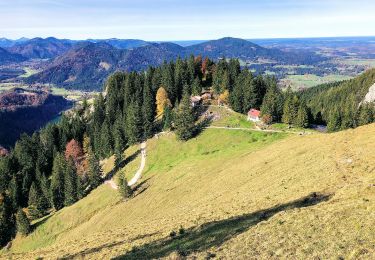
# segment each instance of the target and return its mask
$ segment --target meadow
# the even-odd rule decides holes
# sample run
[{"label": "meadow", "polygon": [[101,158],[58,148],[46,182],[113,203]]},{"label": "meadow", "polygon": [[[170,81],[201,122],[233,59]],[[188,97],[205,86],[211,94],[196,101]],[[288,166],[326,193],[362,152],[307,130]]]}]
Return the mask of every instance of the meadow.
[{"label": "meadow", "polygon": [[[2,251],[2,256],[15,259],[46,258],[70,258],[105,259],[109,258],[128,259],[176,257],[185,255],[202,259],[207,257],[230,258],[256,259],[263,258],[272,259],[281,258],[298,259],[307,257],[312,258],[370,258],[374,256],[375,228],[373,221],[375,209],[374,176],[375,169],[373,163],[375,156],[373,152],[375,140],[375,124],[331,134],[293,135],[244,131],[227,131],[223,129],[207,129],[199,136],[186,142],[177,141],[172,132],[148,140],[146,167],[142,180],[136,187],[136,196],[124,202],[115,190],[108,185],[102,185],[81,201],[54,214],[35,224],[35,231],[27,237],[18,237],[9,252]],[[126,166],[133,172],[137,167],[139,154]],[[137,145],[128,150],[127,157],[137,151]],[[112,168],[103,162],[107,170]]]}]

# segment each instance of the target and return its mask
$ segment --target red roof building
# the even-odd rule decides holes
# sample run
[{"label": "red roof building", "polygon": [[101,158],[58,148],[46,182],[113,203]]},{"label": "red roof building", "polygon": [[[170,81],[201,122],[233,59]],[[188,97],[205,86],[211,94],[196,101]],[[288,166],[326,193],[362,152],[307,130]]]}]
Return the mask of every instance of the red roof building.
[{"label": "red roof building", "polygon": [[250,111],[248,113],[248,121],[259,122],[260,120],[260,114],[261,112],[259,110],[255,109],[250,109]]}]

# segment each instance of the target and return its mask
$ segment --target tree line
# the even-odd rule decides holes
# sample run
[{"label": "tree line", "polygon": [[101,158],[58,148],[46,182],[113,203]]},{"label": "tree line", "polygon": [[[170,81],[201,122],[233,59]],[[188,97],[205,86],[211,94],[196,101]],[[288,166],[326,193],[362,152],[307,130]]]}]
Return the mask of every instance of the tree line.
[{"label": "tree line", "polygon": [[[104,91],[91,101],[86,100],[64,115],[58,123],[48,125],[31,136],[22,135],[8,156],[0,158],[0,245],[4,245],[18,232],[26,234],[31,230],[28,221],[44,216],[50,212],[71,205],[86,195],[103,182],[103,175],[99,161],[114,154],[116,168],[125,161],[124,150],[130,145],[135,144],[152,136],[163,129],[174,129],[179,140],[188,140],[199,132],[199,126],[196,122],[199,112],[191,106],[191,96],[201,95],[203,89],[212,89],[216,97],[221,99],[236,111],[242,113],[247,113],[250,108],[258,108],[269,122],[278,122],[282,120],[290,124],[306,126],[308,122],[306,107],[303,101],[290,92],[283,93],[277,86],[274,78],[253,75],[249,70],[241,68],[238,60],[220,60],[215,63],[211,59],[191,56],[185,59],[178,58],[175,62],[164,62],[160,67],[150,67],[144,72],[116,72],[107,79]],[[120,178],[120,190],[124,197],[132,193],[128,188],[126,179]]]},{"label": "tree line", "polygon": [[375,81],[375,68],[366,72],[358,77],[351,80],[320,85],[299,93],[300,98],[305,101],[311,112],[311,121],[318,124],[326,124],[329,131],[337,131],[364,125],[375,122],[375,107],[373,102],[363,102],[366,94]]}]

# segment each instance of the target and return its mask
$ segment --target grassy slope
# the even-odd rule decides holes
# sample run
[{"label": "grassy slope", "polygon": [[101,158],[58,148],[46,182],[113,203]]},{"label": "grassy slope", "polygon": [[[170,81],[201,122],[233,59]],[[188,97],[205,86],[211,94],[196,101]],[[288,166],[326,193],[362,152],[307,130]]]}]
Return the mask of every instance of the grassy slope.
[{"label": "grassy slope", "polygon": [[[208,251],[225,258],[275,258],[279,257],[296,258],[312,258],[318,255],[322,258],[349,257],[355,258],[375,256],[375,227],[373,223],[375,208],[375,170],[374,163],[375,124],[334,134],[284,137],[286,135],[230,131],[213,129],[205,131],[201,136],[186,143],[178,143],[172,135],[148,141],[145,183],[141,186],[136,197],[124,203],[108,186],[101,186],[89,196],[76,204],[59,212],[40,225],[33,234],[26,238],[18,238],[14,243],[12,251],[15,258],[74,256],[99,259],[122,255],[129,258],[169,256],[177,247],[181,251],[189,251],[201,258],[206,256]],[[280,207],[259,215],[258,210],[265,210],[303,198],[312,192],[332,194],[330,200],[310,207],[299,207],[297,202],[288,205],[290,210]],[[169,233],[181,226],[188,230],[188,234],[177,239],[169,239]],[[21,254],[41,246],[44,247],[25,254]],[[138,251],[128,252],[137,245]],[[44,235],[53,239],[50,243]],[[238,216],[243,216],[238,219],[230,219]]]}]

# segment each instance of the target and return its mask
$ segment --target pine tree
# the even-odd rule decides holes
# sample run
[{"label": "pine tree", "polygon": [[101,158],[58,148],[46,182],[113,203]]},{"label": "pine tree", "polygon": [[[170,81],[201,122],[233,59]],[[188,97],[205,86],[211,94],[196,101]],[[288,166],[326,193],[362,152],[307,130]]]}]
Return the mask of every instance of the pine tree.
[{"label": "pine tree", "polygon": [[14,220],[12,212],[12,204],[11,200],[7,197],[6,193],[2,193],[1,195],[0,193],[0,247],[5,245],[11,238],[12,237],[14,232],[15,226]]},{"label": "pine tree", "polygon": [[102,180],[101,175],[102,177],[102,169],[101,169],[99,161],[95,155],[90,149],[88,154],[89,162],[89,172],[88,174],[89,184],[92,190],[93,189],[97,187],[101,184]]},{"label": "pine tree", "polygon": [[118,179],[118,183],[119,191],[121,196],[126,199],[131,197],[133,193],[132,189],[129,186],[127,181],[126,178],[123,173],[120,173]]},{"label": "pine tree", "polygon": [[155,106],[155,102],[154,93],[152,92],[150,76],[147,75],[143,91],[143,103],[142,108],[143,124],[144,134],[146,138],[152,136],[154,131],[154,125],[155,111],[156,107]]},{"label": "pine tree", "polygon": [[185,141],[189,139],[194,135],[195,127],[195,120],[193,110],[190,103],[190,98],[188,94],[184,94],[184,95],[178,108],[176,116],[174,121],[175,121],[176,134],[178,138],[178,139],[183,140]]},{"label": "pine tree", "polygon": [[64,179],[66,164],[64,157],[61,154],[57,153],[54,159],[53,166],[52,176],[51,181],[51,189],[53,206],[54,206],[56,210],[58,210],[62,208],[64,204],[64,183],[65,183]]},{"label": "pine tree", "polygon": [[163,119],[163,130],[167,130],[171,129],[172,125],[172,110],[170,106],[166,106],[164,110]]},{"label": "pine tree", "polygon": [[101,150],[101,154],[103,158],[110,156],[113,150],[113,140],[112,135],[110,129],[110,123],[107,118],[104,121],[104,122],[101,129],[100,140],[101,147],[100,148]]},{"label": "pine tree", "polygon": [[126,146],[125,141],[126,143],[125,138],[123,134],[122,123],[121,125],[122,117],[118,117],[120,118],[117,118],[113,127],[114,148],[115,160],[115,165],[116,167],[119,166],[123,159],[123,150],[124,152]]},{"label": "pine tree", "polygon": [[374,120],[375,115],[374,114],[374,105],[370,103],[365,103],[360,106],[358,110],[357,120],[357,126],[360,126],[368,124],[373,122]]},{"label": "pine tree", "polygon": [[143,135],[142,122],[142,117],[139,105],[136,101],[133,101],[129,106],[127,111],[126,118],[126,129],[127,139],[129,143],[130,144],[134,144],[140,141]]},{"label": "pine tree", "polygon": [[307,106],[303,103],[305,102],[301,102],[300,106],[299,106],[296,118],[295,125],[302,128],[306,128],[309,126],[309,122]]},{"label": "pine tree", "polygon": [[329,114],[328,118],[327,129],[329,132],[333,132],[339,130],[341,126],[341,118],[339,113],[337,109],[333,109]]},{"label": "pine tree", "polygon": [[32,219],[36,219],[42,217],[45,213],[44,205],[42,205],[43,200],[45,200],[45,199],[39,188],[36,184],[37,183],[33,182],[30,189],[28,198],[28,209],[29,217]]},{"label": "pine tree", "polygon": [[78,177],[75,168],[74,163],[72,159],[71,159],[66,163],[66,167],[64,173],[64,206],[69,206],[73,204],[78,200],[77,179]]},{"label": "pine tree", "polygon": [[12,204],[13,209],[16,210],[21,204],[22,193],[21,190],[21,186],[18,179],[17,179],[16,175],[14,175],[11,180],[8,187],[9,194]]},{"label": "pine tree", "polygon": [[244,74],[242,72],[236,79],[231,93],[230,91],[230,104],[233,110],[237,112],[242,113],[243,112],[244,102],[243,90],[244,84]]},{"label": "pine tree", "polygon": [[192,95],[197,96],[197,95],[201,95],[202,89],[202,87],[200,79],[197,76],[193,82],[192,87]]},{"label": "pine tree", "polygon": [[268,89],[264,98],[263,103],[261,109],[261,114],[264,115],[269,115],[271,118],[271,122],[278,122],[281,118],[283,110],[283,99],[282,94],[278,88],[277,87],[275,83],[271,83],[271,84]]},{"label": "pine tree", "polygon": [[293,115],[293,110],[292,106],[293,94],[291,90],[291,89],[290,85],[285,93],[285,100],[283,108],[283,112],[282,121],[283,123],[291,125],[294,121],[295,115]]},{"label": "pine tree", "polygon": [[31,231],[31,229],[30,222],[25,213],[20,207],[17,212],[16,218],[16,222],[17,232],[22,235],[28,235]]}]

